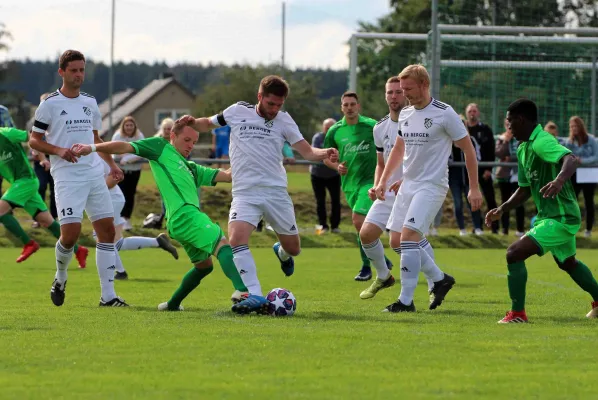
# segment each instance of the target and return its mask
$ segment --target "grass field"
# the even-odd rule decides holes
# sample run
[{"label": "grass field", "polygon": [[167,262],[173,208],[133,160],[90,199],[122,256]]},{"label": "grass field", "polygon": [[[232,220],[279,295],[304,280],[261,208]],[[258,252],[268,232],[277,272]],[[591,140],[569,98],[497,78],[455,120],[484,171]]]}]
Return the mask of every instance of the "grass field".
[{"label": "grass field", "polygon": [[[528,308],[531,324],[504,326],[495,324],[509,307],[503,250],[436,250],[438,264],[457,279],[457,284],[439,310],[427,311],[426,287],[422,281],[416,293],[417,314],[388,314],[379,312],[398,295],[399,285],[382,292],[372,301],[359,300],[358,294],[367,284],[352,281],[359,265],[340,260],[357,260],[357,249],[306,249],[297,260],[296,275],[284,278],[270,249],[253,249],[264,289],[282,286],[292,290],[298,300],[298,314],[290,318],[232,315],[229,310],[232,288],[218,267],[184,303],[186,310],[177,314],[156,312],[157,303],[167,300],[190,265],[186,260],[173,261],[166,253],[154,249],[121,253],[131,279],[117,284],[117,292],[134,306],[128,309],[98,309],[98,277],[92,260],[87,270],[70,269],[65,306],[57,309],[48,298],[54,271],[53,250],[44,248],[20,266],[13,263],[19,249],[0,249],[2,308],[0,315],[0,399],[66,398],[71,399],[228,399],[251,398],[315,399],[477,399],[498,398],[521,399],[596,399],[596,321],[584,319],[590,304],[589,296],[577,289],[573,282],[546,257],[529,261]],[[580,250],[579,255],[597,273],[598,250]]]}]

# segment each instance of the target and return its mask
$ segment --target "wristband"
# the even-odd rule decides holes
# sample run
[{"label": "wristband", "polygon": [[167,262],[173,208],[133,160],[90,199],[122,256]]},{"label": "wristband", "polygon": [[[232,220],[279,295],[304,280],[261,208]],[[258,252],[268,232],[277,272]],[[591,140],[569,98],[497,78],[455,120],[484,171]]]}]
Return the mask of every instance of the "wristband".
[{"label": "wristband", "polygon": [[91,148],[91,152],[96,152],[96,146],[95,144],[91,144],[90,146]]}]

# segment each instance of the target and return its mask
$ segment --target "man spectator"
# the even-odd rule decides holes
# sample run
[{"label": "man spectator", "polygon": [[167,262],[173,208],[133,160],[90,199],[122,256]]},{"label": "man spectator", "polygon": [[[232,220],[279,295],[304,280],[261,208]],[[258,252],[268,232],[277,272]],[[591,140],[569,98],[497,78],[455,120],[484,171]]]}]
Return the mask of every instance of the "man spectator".
[{"label": "man spectator", "polygon": [[[467,129],[469,133],[476,141],[480,147],[481,162],[495,162],[495,142],[493,133],[491,129],[488,125],[482,123],[479,118],[480,114],[477,104],[471,103],[466,107]],[[497,207],[492,176],[492,167],[479,167],[479,180],[480,188],[483,194],[488,211]],[[499,230],[499,221],[497,220],[492,222],[492,233],[498,234]]]},{"label": "man spectator", "polygon": [[[339,228],[341,211],[340,197],[341,183],[340,176],[337,171],[329,168],[323,164],[310,165],[311,182],[316,200],[318,223],[317,229],[320,233],[324,233],[331,229],[335,233],[340,232]],[[331,126],[335,124],[336,120],[329,118],[322,122],[322,131],[315,134],[312,139],[312,146],[316,148],[323,148],[324,141],[326,134]],[[330,225],[328,224],[326,208],[326,189],[330,195],[331,207]]]},{"label": "man spectator", "polygon": [[[12,128],[16,127],[10,115],[9,111],[5,106],[1,105],[0,106],[0,128],[3,127]],[[2,177],[0,177],[0,196],[2,193]]]}]

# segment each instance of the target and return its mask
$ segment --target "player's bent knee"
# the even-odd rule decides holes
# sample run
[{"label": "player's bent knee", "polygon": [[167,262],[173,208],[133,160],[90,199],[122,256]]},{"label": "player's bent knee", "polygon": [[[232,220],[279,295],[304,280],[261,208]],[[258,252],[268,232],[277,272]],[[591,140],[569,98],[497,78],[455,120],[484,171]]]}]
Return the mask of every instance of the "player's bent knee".
[{"label": "player's bent knee", "polygon": [[365,223],[360,230],[359,233],[360,240],[362,244],[370,244],[376,241],[380,237],[381,233],[380,229],[376,226],[370,223]]},{"label": "player's bent knee", "polygon": [[207,259],[202,261],[195,264],[195,268],[202,270],[208,269],[213,267],[212,259],[210,258]]},{"label": "player's bent knee", "polygon": [[522,258],[521,252],[519,250],[516,245],[512,245],[507,249],[506,254],[506,263],[511,264],[522,261],[526,258]]},{"label": "player's bent knee", "polygon": [[553,257],[559,268],[564,271],[569,273],[570,272],[575,269],[577,265],[577,261],[574,256],[568,258],[562,262],[560,261],[555,257]]}]

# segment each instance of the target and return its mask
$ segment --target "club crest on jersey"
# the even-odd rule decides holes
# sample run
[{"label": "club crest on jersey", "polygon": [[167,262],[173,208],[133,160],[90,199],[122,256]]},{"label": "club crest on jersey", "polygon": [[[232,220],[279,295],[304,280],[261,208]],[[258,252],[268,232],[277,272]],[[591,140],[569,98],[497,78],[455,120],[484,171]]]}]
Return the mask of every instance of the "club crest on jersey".
[{"label": "club crest on jersey", "polygon": [[409,120],[405,121],[404,126],[407,127],[409,126],[408,121]]},{"label": "club crest on jersey", "polygon": [[424,123],[425,128],[428,129],[433,125],[433,120],[429,118],[425,118]]},{"label": "club crest on jersey", "polygon": [[272,128],[274,123],[272,120],[268,120],[270,121],[265,121],[265,126],[268,128]]},{"label": "club crest on jersey", "polygon": [[91,109],[85,106],[83,108],[84,113],[88,116],[90,116],[92,112]]}]

